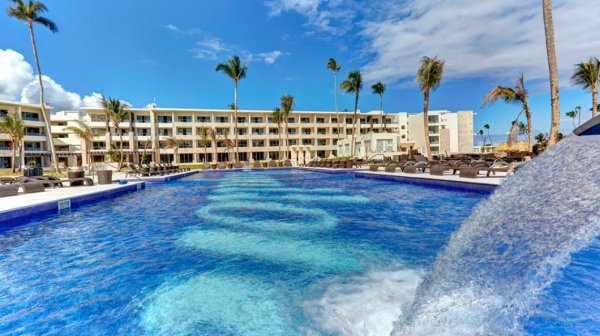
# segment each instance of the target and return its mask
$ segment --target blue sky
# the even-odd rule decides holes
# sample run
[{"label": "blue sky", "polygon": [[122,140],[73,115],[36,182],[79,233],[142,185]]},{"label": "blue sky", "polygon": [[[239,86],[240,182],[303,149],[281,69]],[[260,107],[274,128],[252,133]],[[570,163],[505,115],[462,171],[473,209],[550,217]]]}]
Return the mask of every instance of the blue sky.
[{"label": "blue sky", "polygon": [[[364,111],[378,108],[378,98],[371,94],[369,86],[379,80],[389,84],[383,103],[387,112],[419,112],[422,107],[422,98],[413,80],[420,56],[438,56],[446,60],[445,77],[441,88],[432,94],[431,109],[474,109],[476,130],[486,123],[492,124],[492,133],[504,134],[520,107],[501,104],[481,109],[481,99],[495,84],[511,85],[520,73],[524,72],[530,92],[536,132],[547,132],[549,127],[549,101],[541,6],[510,0],[499,3],[482,3],[471,0],[458,0],[440,6],[436,0],[377,1],[277,0],[166,1],[153,0],[139,1],[45,0],[49,10],[48,16],[58,24],[60,31],[54,35],[38,26],[36,31],[43,73],[51,78],[49,102],[61,107],[77,107],[93,101],[93,92],[118,97],[140,108],[156,99],[160,107],[225,108],[234,98],[231,80],[214,70],[216,64],[230,55],[237,54],[250,61],[248,75],[240,84],[239,107],[251,109],[271,109],[277,105],[279,96],[288,93],[297,96],[297,110],[333,110],[332,75],[325,68],[326,59],[334,56],[342,66],[338,82],[351,70],[362,70],[365,83],[359,106]],[[590,8],[584,0],[554,1],[558,52],[561,77],[561,107],[563,113],[580,104],[586,111],[592,105],[589,93],[571,86],[568,80],[574,64],[600,52],[598,20],[583,20],[590,16],[600,17],[599,8]],[[12,19],[0,15],[0,69],[9,69],[0,74],[0,99],[35,100],[36,90],[26,63],[34,64],[26,26]],[[340,93],[340,108],[353,109],[353,98]],[[563,120],[563,129],[572,129],[570,120]]]}]

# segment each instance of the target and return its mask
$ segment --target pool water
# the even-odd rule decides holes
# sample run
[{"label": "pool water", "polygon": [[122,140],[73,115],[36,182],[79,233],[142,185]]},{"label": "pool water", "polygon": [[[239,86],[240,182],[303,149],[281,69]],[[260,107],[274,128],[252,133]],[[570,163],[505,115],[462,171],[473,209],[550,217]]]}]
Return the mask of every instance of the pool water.
[{"label": "pool water", "polygon": [[313,335],[387,335],[401,312],[401,305],[410,302],[421,279],[450,235],[486,195],[473,192],[359,178],[346,174],[328,174],[289,169],[283,170],[202,173],[166,184],[151,185],[142,191],[76,209],[69,214],[41,217],[0,231],[0,334],[15,335],[47,334],[52,335]]}]

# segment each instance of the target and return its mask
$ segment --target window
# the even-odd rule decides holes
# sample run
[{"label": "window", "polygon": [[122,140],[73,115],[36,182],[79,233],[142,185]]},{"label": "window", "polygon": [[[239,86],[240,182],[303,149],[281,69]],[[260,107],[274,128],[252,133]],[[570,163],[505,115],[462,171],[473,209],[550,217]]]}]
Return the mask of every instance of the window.
[{"label": "window", "polygon": [[44,135],[42,129],[33,127],[26,127],[25,130],[25,135],[35,136],[39,136]]},{"label": "window", "polygon": [[30,112],[22,112],[22,118],[23,120],[32,121],[39,121],[39,115],[38,113]]},{"label": "window", "polygon": [[270,140],[269,142],[269,146],[274,147],[279,146],[279,141],[277,140]]},{"label": "window", "polygon": [[172,133],[172,129],[168,128],[159,128],[158,131],[159,136],[170,136],[174,133]]},{"label": "window", "polygon": [[192,117],[190,116],[178,116],[178,122],[183,123],[187,123],[192,122]]},{"label": "window", "polygon": [[331,118],[331,122],[333,123],[337,123],[338,119],[336,118]]},{"label": "window", "polygon": [[265,133],[265,129],[263,128],[252,128],[252,135],[264,135]]},{"label": "window", "polygon": [[267,120],[268,123],[273,123],[273,118],[272,117],[268,117]]},{"label": "window", "polygon": [[346,124],[352,124],[352,118],[346,118]]},{"label": "window", "polygon": [[325,123],[325,119],[321,117],[317,118],[316,119],[316,123],[323,124],[321,123]]},{"label": "window", "polygon": [[360,118],[360,124],[365,124],[366,122],[365,118]]},{"label": "window", "polygon": [[[248,147],[248,141],[246,140],[239,140],[238,143],[238,147]],[[240,159],[241,161],[241,156]]]},{"label": "window", "polygon": [[172,117],[170,116],[157,116],[157,122],[160,123],[172,123]]},{"label": "window", "polygon": [[68,134],[56,134],[52,137],[55,138],[68,138]]},{"label": "window", "polygon": [[310,123],[310,118],[306,117],[302,117],[300,120],[301,123]]},{"label": "window", "polygon": [[303,139],[302,141],[302,145],[312,145],[312,139]]},{"label": "window", "polygon": [[279,133],[279,132],[278,128],[269,128],[269,134],[272,135],[278,135]]},{"label": "window", "polygon": [[438,116],[428,116],[428,123],[438,123],[439,119]]},{"label": "window", "polygon": [[252,143],[252,147],[264,147],[264,140],[253,140]]},{"label": "window", "polygon": [[297,134],[297,128],[290,128],[289,130],[288,128],[288,132],[290,135],[294,135]]},{"label": "window", "polygon": [[217,136],[218,135],[224,135],[225,133],[229,133],[229,129],[227,128],[216,128],[215,132]]},{"label": "window", "polygon": [[326,146],[327,144],[325,139],[320,139],[317,141],[317,145],[320,146]]},{"label": "window", "polygon": [[252,117],[251,120],[252,123],[261,123],[263,122],[263,118],[261,117]]},{"label": "window", "polygon": [[295,139],[290,139],[289,141],[289,145],[292,146],[298,145],[297,144],[297,140]]},{"label": "window", "polygon": [[248,130],[245,128],[238,128],[238,135],[246,135],[248,134]]},{"label": "window", "polygon": [[405,129],[405,125],[402,125],[401,128],[403,131]]},{"label": "window", "polygon": [[246,117],[238,117],[237,120],[238,123],[246,123]]},{"label": "window", "polygon": [[9,150],[10,148],[10,141],[0,141],[0,150]]},{"label": "window", "polygon": [[179,162],[182,163],[189,163],[193,162],[193,154],[189,153],[185,153],[187,154],[179,154]]},{"label": "window", "polygon": [[293,117],[289,117],[291,118],[288,118],[288,123],[295,123],[295,119]]},{"label": "window", "polygon": [[181,141],[179,144],[179,148],[193,148],[193,141],[191,140],[184,140],[186,141]]},{"label": "window", "polygon": [[149,123],[150,121],[150,116],[143,115],[139,115],[137,116],[136,117],[136,123]]},{"label": "window", "polygon": [[323,135],[327,134],[327,129],[325,128],[318,128],[317,131],[318,134]]},{"label": "window", "polygon": [[105,116],[103,115],[91,115],[91,121],[94,122],[105,122],[106,120]]},{"label": "window", "polygon": [[229,118],[227,117],[216,117],[216,122],[219,123],[227,123],[229,120]]},{"label": "window", "polygon": [[8,111],[4,109],[0,109],[0,118],[5,117],[7,116],[8,112]]},{"label": "window", "polygon": [[104,150],[106,149],[105,142],[93,142],[92,145],[93,150]]},{"label": "window", "polygon": [[177,128],[177,134],[180,135],[192,135],[192,128]]},{"label": "window", "polygon": [[198,122],[203,123],[211,122],[211,117],[209,116],[198,116],[197,119]]},{"label": "window", "polygon": [[150,136],[151,134],[151,129],[147,128],[137,128],[136,130],[136,134],[139,136]]},{"label": "window", "polygon": [[198,148],[202,148],[206,147],[208,148],[212,147],[212,142],[209,140],[208,140],[205,142],[201,141],[203,140],[198,140],[197,142],[197,146]]},{"label": "window", "polygon": [[302,128],[302,135],[310,135],[312,130],[311,128]]},{"label": "window", "polygon": [[28,141],[24,142],[24,150],[27,151],[37,151],[44,150],[39,142],[26,142]]}]

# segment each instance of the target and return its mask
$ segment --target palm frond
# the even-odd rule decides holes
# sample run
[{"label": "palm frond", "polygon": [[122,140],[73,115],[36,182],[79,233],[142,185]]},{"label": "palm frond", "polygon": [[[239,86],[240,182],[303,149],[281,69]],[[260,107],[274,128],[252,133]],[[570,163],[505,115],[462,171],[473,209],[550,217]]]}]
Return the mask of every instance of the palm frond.
[{"label": "palm frond", "polygon": [[281,111],[283,115],[284,120],[288,118],[292,111],[294,106],[295,101],[295,97],[291,95],[287,94],[289,95],[285,95],[281,96]]},{"label": "palm frond", "polygon": [[441,60],[436,57],[430,58],[432,57],[424,56],[420,62],[420,66],[418,70],[416,78],[419,83],[419,85],[421,92],[437,89],[441,83],[442,79],[445,61]]},{"label": "palm frond", "polygon": [[328,63],[327,61],[327,66],[326,66],[328,70],[330,70],[334,72],[338,72],[341,68],[341,66],[337,64],[337,61],[333,58],[329,58]]},{"label": "palm frond", "polygon": [[573,84],[581,86],[585,89],[596,88],[600,79],[600,60],[595,57],[591,57],[587,62],[583,62],[575,65],[575,70],[571,80]]},{"label": "palm frond", "polygon": [[362,82],[362,77],[360,71],[353,71],[348,74],[347,80],[346,78],[342,83],[341,82],[340,89],[345,90],[346,93],[359,93],[362,88],[363,83]]},{"label": "palm frond", "polygon": [[36,17],[33,21],[37,23],[39,23],[48,28],[51,32],[56,33],[58,32],[58,28],[56,24],[54,22],[47,18],[43,17]]},{"label": "palm frond", "polygon": [[373,94],[377,94],[378,95],[383,96],[384,93],[386,89],[386,85],[380,82],[377,82],[371,86],[372,92]]},{"label": "palm frond", "polygon": [[245,78],[247,71],[248,67],[246,63],[242,64],[241,60],[238,55],[234,55],[232,58],[228,58],[226,62],[217,64],[215,70],[218,72],[222,72],[235,81],[239,81],[241,79]]}]

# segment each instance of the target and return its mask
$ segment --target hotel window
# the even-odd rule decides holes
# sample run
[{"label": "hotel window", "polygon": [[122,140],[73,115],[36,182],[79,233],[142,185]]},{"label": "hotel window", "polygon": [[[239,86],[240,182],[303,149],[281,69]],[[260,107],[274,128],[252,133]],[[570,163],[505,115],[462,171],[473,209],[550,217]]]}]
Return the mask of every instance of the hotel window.
[{"label": "hotel window", "polygon": [[387,124],[391,124],[392,123],[392,119],[385,118],[385,123]]},{"label": "hotel window", "polygon": [[310,118],[306,117],[302,117],[300,120],[301,123],[310,123]]},{"label": "hotel window", "polygon": [[193,148],[193,141],[191,140],[187,140],[185,141],[181,141],[179,145],[179,148]]},{"label": "hotel window", "polygon": [[24,142],[24,150],[27,151],[38,151],[42,150],[42,147],[40,143],[38,142]]},{"label": "hotel window", "polygon": [[312,131],[312,129],[310,128],[302,128],[302,135],[310,135]]},{"label": "hotel window", "polygon": [[331,123],[337,123],[337,120],[339,119],[335,118],[331,118]]},{"label": "hotel window", "polygon": [[312,139],[303,139],[302,141],[302,145],[312,145]]},{"label": "hotel window", "polygon": [[346,132],[347,135],[351,135],[352,134],[352,130],[351,129],[347,129]]},{"label": "hotel window", "polygon": [[44,134],[41,128],[30,127],[26,127],[25,130],[25,135],[36,136],[44,135]]},{"label": "hotel window", "polygon": [[352,118],[346,118],[346,124],[352,124],[353,122],[352,123]]},{"label": "hotel window", "polygon": [[288,123],[295,123],[295,119],[293,117],[289,117],[291,118],[288,118]]},{"label": "hotel window", "polygon": [[268,123],[273,123],[273,118],[272,117],[268,117],[267,120]]},{"label": "hotel window", "polygon": [[192,135],[192,128],[177,128],[177,134],[180,135]]},{"label": "hotel window", "polygon": [[238,135],[247,135],[248,133],[248,132],[247,128],[238,128]]},{"label": "hotel window", "polygon": [[104,150],[106,149],[105,142],[93,142],[92,144],[92,148],[95,150]]},{"label": "hotel window", "polygon": [[403,131],[405,129],[405,125],[402,125],[401,128]]},{"label": "hotel window", "polygon": [[53,136],[53,138],[68,138],[68,134],[56,134],[56,132]]},{"label": "hotel window", "polygon": [[272,135],[278,135],[279,133],[279,132],[278,128],[269,128],[269,134]]},{"label": "hotel window", "polygon": [[327,145],[327,141],[324,139],[321,139],[317,140],[317,145],[320,146],[325,146]]},{"label": "hotel window", "polygon": [[238,117],[237,120],[238,123],[246,123],[246,117]]},{"label": "hotel window", "polygon": [[364,118],[360,118],[360,124],[365,124],[366,123],[366,119]]},{"label": "hotel window", "polygon": [[9,150],[10,148],[10,141],[0,141],[0,150]]},{"label": "hotel window", "polygon": [[252,143],[252,147],[264,147],[264,140],[253,140]]},{"label": "hotel window", "polygon": [[253,128],[252,131],[252,135],[264,135],[265,133],[265,129],[263,128]]},{"label": "hotel window", "polygon": [[136,123],[149,123],[150,121],[150,116],[143,115],[139,115],[137,116],[136,117]]},{"label": "hotel window", "polygon": [[248,141],[246,140],[239,140],[238,143],[238,147],[248,147]]},{"label": "hotel window", "polygon": [[94,122],[105,122],[106,120],[105,116],[103,115],[91,115],[91,121]]},{"label": "hotel window", "polygon": [[332,134],[336,135],[339,134],[339,130],[336,128],[332,128]]},{"label": "hotel window", "polygon": [[229,118],[227,117],[216,117],[216,122],[219,123],[227,123],[229,120]]},{"label": "hotel window", "polygon": [[297,128],[292,128],[288,129],[288,134],[293,135],[297,134]]},{"label": "hotel window", "polygon": [[205,142],[201,141],[203,140],[198,140],[197,142],[197,146],[198,148],[202,148],[206,147],[208,148],[212,147],[212,142],[209,140],[208,140]]},{"label": "hotel window", "polygon": [[211,117],[209,116],[198,116],[197,119],[198,122],[203,123],[211,122]]},{"label": "hotel window", "polygon": [[172,123],[172,117],[170,116],[157,116],[157,122],[160,123]]},{"label": "hotel window", "polygon": [[28,112],[22,112],[22,118],[23,120],[32,121],[39,121],[39,115],[38,113]]},{"label": "hotel window", "polygon": [[318,128],[317,131],[317,133],[323,135],[327,134],[327,129],[325,128]]},{"label": "hotel window", "polygon": [[337,145],[338,141],[338,139],[333,139],[332,142],[333,145]]},{"label": "hotel window", "polygon": [[379,124],[379,119],[375,118],[373,118],[373,124]]},{"label": "hotel window", "polygon": [[179,162],[182,163],[189,163],[193,162],[193,154],[187,153],[185,154],[179,154]]},{"label": "hotel window", "polygon": [[159,128],[158,131],[158,135],[161,136],[171,136],[172,134],[172,129],[168,128]]},{"label": "hotel window", "polygon": [[151,134],[151,130],[148,128],[137,128],[136,130],[136,134],[139,136],[150,136]]},{"label": "hotel window", "polygon": [[4,109],[0,109],[0,118],[5,117],[7,116],[8,112],[8,111]]},{"label": "hotel window", "polygon": [[218,135],[222,135],[227,132],[228,134],[228,128],[216,128],[215,132],[217,136]]},{"label": "hotel window", "polygon": [[192,117],[190,116],[178,116],[178,122],[183,123],[187,123],[192,122]]},{"label": "hotel window", "polygon": [[323,124],[321,123],[325,123],[325,119],[321,117],[317,118],[316,119],[316,123]]},{"label": "hotel window", "polygon": [[274,147],[279,146],[279,141],[277,140],[270,140],[269,142],[269,146]]},{"label": "hotel window", "polygon": [[149,141],[138,141],[137,144],[137,148],[143,151],[145,149],[150,149],[151,147],[151,142]]},{"label": "hotel window", "polygon": [[298,145],[297,144],[297,140],[295,139],[290,139],[289,141],[289,145],[292,146]]},{"label": "hotel window", "polygon": [[251,120],[252,123],[261,123],[263,122],[263,118],[261,117],[252,117]]}]

